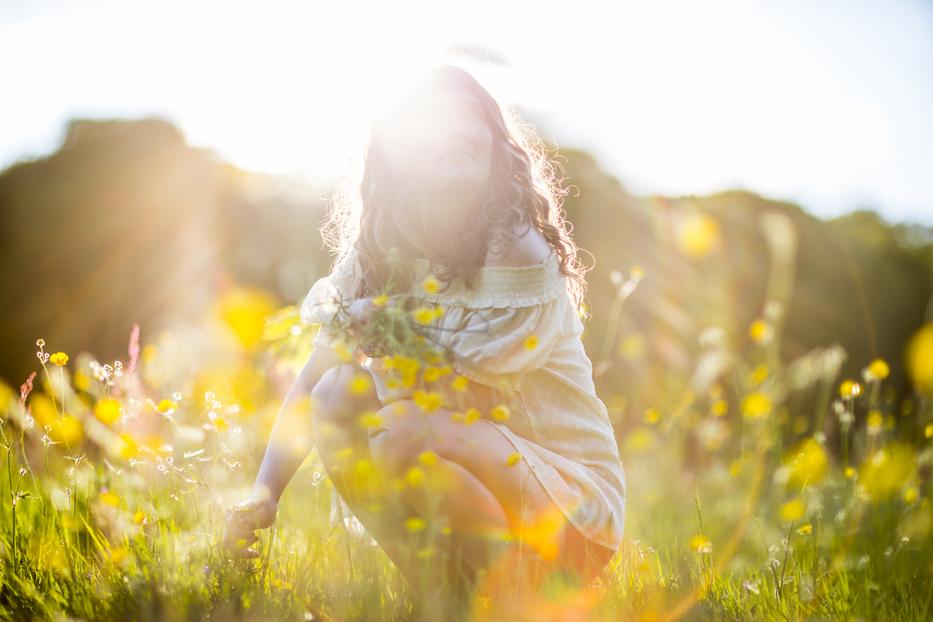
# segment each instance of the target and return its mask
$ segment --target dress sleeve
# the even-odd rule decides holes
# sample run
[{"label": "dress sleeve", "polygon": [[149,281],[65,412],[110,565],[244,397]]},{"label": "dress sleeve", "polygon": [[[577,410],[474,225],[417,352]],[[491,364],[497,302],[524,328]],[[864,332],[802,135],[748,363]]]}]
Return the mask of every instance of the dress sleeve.
[{"label": "dress sleeve", "polygon": [[334,267],[330,274],[320,278],[315,282],[306,295],[301,305],[299,315],[304,323],[319,324],[320,328],[312,343],[316,346],[322,345],[326,347],[333,345],[339,335],[332,327],[338,307],[338,302],[343,301],[347,303],[357,297],[362,273],[359,265],[357,252],[354,248],[339,262]]},{"label": "dress sleeve", "polygon": [[465,310],[463,323],[464,327],[451,335],[449,345],[453,367],[468,377],[491,386],[519,386],[522,374],[545,366],[559,340],[572,329],[568,315],[570,302],[560,295],[549,300],[525,306],[515,307],[497,307],[470,309]]}]

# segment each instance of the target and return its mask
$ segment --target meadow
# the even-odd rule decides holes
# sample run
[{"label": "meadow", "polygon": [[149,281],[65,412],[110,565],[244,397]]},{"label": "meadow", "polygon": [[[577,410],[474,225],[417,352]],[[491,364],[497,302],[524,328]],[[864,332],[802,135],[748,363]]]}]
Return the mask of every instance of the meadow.
[{"label": "meadow", "polygon": [[[222,546],[224,512],[249,490],[284,392],[308,355],[317,326],[301,323],[295,305],[282,307],[261,290],[240,287],[226,291],[202,326],[183,326],[142,340],[137,325],[129,336],[125,359],[99,362],[90,352],[67,353],[36,335],[36,369],[19,387],[0,384],[2,455],[0,539],[0,620],[407,620],[413,605],[412,590],[386,556],[354,520],[331,524],[332,485],[313,450],[283,495],[275,527],[260,533],[258,560],[233,559]],[[759,318],[749,325],[712,327],[702,334],[703,355],[693,363],[693,376],[711,377],[701,391],[683,389],[639,413],[627,408],[624,385],[601,396],[618,422],[619,444],[629,487],[624,544],[601,577],[590,586],[555,586],[525,603],[528,620],[820,619],[923,620],[931,617],[933,555],[929,477],[933,443],[933,321],[915,332],[901,360],[865,359],[859,377],[841,377],[846,344],[827,344],[790,361],[779,356],[789,273],[776,262]],[[608,348],[592,354],[597,374],[619,356],[637,360],[639,343],[613,328],[651,272],[633,265],[590,287],[615,291],[612,308],[592,320],[605,326]],[[700,218],[681,231],[680,246],[687,255],[707,253],[711,223]],[[914,390],[900,396],[886,384],[894,366],[906,368]],[[750,338],[754,347],[739,352],[734,335]],[[664,378],[671,386],[686,387],[684,378]],[[488,603],[478,602],[478,620]]]}]

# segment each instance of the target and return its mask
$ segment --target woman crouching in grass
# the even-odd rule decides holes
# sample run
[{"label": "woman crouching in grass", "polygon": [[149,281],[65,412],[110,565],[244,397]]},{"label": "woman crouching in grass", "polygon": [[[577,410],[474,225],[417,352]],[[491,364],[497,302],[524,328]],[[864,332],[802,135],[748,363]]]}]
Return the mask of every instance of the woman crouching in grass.
[{"label": "woman crouching in grass", "polygon": [[228,513],[226,541],[238,555],[255,556],[256,530],[272,526],[281,492],[314,446],[338,494],[334,502],[349,508],[411,583],[421,608],[449,620],[475,612],[478,595],[511,619],[518,619],[524,597],[558,574],[584,587],[601,573],[622,542],[626,493],[625,476],[606,407],[596,395],[591,364],[581,340],[586,280],[558,200],[561,194],[537,139],[513,118],[505,116],[496,101],[466,70],[443,64],[420,75],[373,118],[359,200],[333,204],[325,231],[338,256],[331,273],[317,281],[302,303],[301,319],[320,325],[312,355],[288,392],[278,417],[250,496]]}]

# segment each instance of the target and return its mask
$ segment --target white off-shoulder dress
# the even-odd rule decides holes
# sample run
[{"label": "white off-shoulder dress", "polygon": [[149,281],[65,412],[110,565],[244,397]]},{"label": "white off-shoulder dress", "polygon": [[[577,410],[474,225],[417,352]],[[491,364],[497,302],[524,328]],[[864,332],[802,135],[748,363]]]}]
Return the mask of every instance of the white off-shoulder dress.
[{"label": "white off-shoulder dress", "polygon": [[[606,406],[596,394],[591,364],[580,338],[584,328],[567,287],[567,277],[560,273],[557,255],[552,248],[550,256],[540,263],[522,266],[482,266],[471,290],[461,278],[455,278],[446,290],[432,294],[415,287],[414,297],[443,307],[444,312],[434,323],[428,335],[452,355],[451,368],[470,380],[469,403],[486,415],[494,405],[507,404],[511,416],[506,421],[490,421],[516,448],[565,517],[588,539],[616,551],[622,543],[625,516],[626,490],[625,473]],[[321,324],[314,345],[332,345],[338,335],[328,327],[335,313],[334,297],[350,300],[362,273],[354,250],[327,275],[316,282],[303,300],[299,314],[304,322]],[[383,404],[410,397],[405,388],[389,388],[380,358],[367,360],[378,395]],[[416,284],[432,274],[428,261],[419,257],[414,264]],[[353,515],[335,488],[333,496],[335,507],[344,517]],[[529,336],[538,338],[533,348],[526,347]]]}]

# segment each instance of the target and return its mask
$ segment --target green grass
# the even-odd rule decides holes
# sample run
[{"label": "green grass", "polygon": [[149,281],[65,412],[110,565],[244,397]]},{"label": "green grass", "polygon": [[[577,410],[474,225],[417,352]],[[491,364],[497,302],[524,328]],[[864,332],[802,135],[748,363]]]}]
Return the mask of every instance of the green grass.
[{"label": "green grass", "polygon": [[[331,485],[313,451],[283,495],[275,528],[261,532],[260,560],[232,560],[221,547],[224,512],[252,483],[288,374],[307,354],[308,336],[290,308],[270,318],[264,341],[217,342],[210,350],[180,348],[169,334],[144,347],[136,369],[115,378],[95,377],[91,356],[83,353],[61,367],[44,361],[25,406],[11,387],[0,385],[3,443],[0,453],[0,620],[407,620],[414,602],[411,589],[382,550],[330,523]],[[921,620],[931,619],[932,511],[929,490],[933,413],[929,397],[917,391],[898,406],[885,399],[884,378],[862,382],[857,397],[839,397],[838,356],[832,349],[786,365],[774,359],[774,342],[762,345],[703,396],[682,390],[651,414],[624,428],[620,444],[628,485],[625,543],[590,592],[554,583],[528,608],[530,619],[618,620],[823,619]],[[104,422],[92,413],[107,396],[119,399],[124,410],[116,421]],[[844,452],[833,452],[819,430],[836,430],[845,438]],[[817,387],[814,404],[797,397],[801,386]],[[794,447],[809,448],[795,461]]]}]

